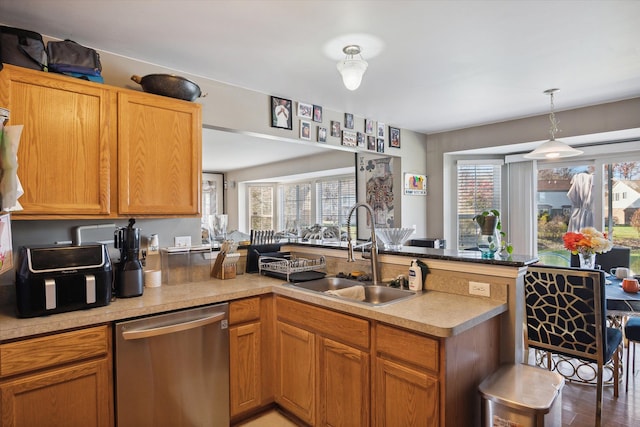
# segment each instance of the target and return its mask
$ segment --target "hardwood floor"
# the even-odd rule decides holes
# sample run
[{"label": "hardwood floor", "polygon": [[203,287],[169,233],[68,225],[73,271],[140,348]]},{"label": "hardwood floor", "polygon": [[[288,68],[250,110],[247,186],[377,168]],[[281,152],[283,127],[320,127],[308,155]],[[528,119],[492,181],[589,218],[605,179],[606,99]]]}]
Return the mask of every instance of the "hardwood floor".
[{"label": "hardwood floor", "polygon": [[[605,387],[603,394],[602,417],[602,425],[606,427],[623,427],[640,426],[640,344],[636,344],[636,371],[634,376],[629,378],[629,391],[625,392],[624,375],[620,384],[619,396],[616,400],[613,395],[613,387]],[[562,399],[562,427],[588,427],[594,425],[595,417],[596,391],[595,387],[566,382],[563,390]],[[624,368],[627,369],[626,362],[626,348],[623,357]]]}]

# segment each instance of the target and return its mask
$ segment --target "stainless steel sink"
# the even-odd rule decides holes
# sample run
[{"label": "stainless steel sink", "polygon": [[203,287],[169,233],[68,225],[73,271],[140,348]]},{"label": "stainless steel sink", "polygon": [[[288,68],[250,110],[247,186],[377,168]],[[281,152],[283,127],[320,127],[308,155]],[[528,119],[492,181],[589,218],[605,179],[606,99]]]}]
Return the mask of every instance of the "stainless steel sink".
[{"label": "stainless steel sink", "polygon": [[415,292],[390,287],[369,285],[365,283],[343,278],[330,277],[299,283],[292,283],[287,285],[294,288],[311,291],[319,293],[323,293],[329,290],[337,290],[359,285],[364,286],[365,296],[364,302],[346,297],[338,296],[327,294],[329,296],[347,299],[359,303],[374,306],[386,305],[417,296]]}]

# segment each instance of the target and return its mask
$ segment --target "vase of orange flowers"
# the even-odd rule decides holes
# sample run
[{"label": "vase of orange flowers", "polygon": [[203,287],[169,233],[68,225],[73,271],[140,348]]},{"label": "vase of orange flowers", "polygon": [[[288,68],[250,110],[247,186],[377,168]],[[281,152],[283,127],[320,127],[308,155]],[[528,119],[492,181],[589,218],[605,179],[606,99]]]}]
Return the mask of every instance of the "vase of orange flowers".
[{"label": "vase of orange flowers", "polygon": [[563,236],[564,246],[566,249],[570,250],[572,254],[578,254],[581,268],[591,269],[595,269],[595,255],[598,253],[604,253],[610,251],[613,246],[612,242],[608,240],[606,234],[598,231],[592,227],[586,227],[577,232],[568,232]]}]

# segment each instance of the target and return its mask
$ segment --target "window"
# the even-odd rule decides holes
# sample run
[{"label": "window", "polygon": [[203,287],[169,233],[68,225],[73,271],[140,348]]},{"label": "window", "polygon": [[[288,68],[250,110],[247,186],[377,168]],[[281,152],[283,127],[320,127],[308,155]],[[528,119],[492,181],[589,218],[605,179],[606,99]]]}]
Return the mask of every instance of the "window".
[{"label": "window", "polygon": [[316,186],[317,198],[317,205],[316,222],[321,225],[328,226],[326,225],[346,226],[348,213],[350,209],[356,202],[356,192],[355,179],[352,177],[345,177],[336,179],[317,182]]},{"label": "window", "polygon": [[339,176],[327,177],[317,181],[290,182],[277,184],[259,184],[255,183],[247,185],[249,226],[254,230],[280,230],[294,231],[298,226],[303,229],[318,225],[327,227],[336,226],[343,232],[346,228],[348,210],[356,203],[356,193],[355,176]]},{"label": "window", "polygon": [[298,226],[303,227],[307,227],[313,224],[312,219],[311,205],[312,195],[311,190],[312,184],[306,183],[285,184],[280,186],[282,205],[282,213],[280,219],[280,229],[289,230],[296,230]]},{"label": "window", "polygon": [[202,243],[207,244],[212,243],[212,239],[216,237],[214,228],[215,222],[215,215],[223,213],[223,183],[224,179],[223,174],[203,173],[202,178],[202,204],[201,229]]},{"label": "window", "polygon": [[274,190],[272,186],[264,185],[248,185],[249,205],[249,212],[250,228],[253,230],[270,230],[274,229],[274,219],[273,215],[274,207]]},{"label": "window", "polygon": [[537,241],[538,255],[542,263],[550,265],[566,266],[570,265],[570,254],[564,247],[562,237],[569,227],[569,222],[573,212],[579,208],[573,206],[568,194],[573,178],[582,173],[592,175],[593,181],[589,204],[591,207],[589,215],[593,225],[596,229],[606,232],[615,245],[631,247],[631,270],[640,271],[640,241],[637,236],[640,231],[640,161],[615,162],[610,160],[592,160],[552,167],[544,164],[539,164],[538,177],[538,232]]},{"label": "window", "polygon": [[492,209],[501,210],[501,173],[502,161],[490,160],[466,161],[460,160],[457,164],[457,194],[458,198],[457,211],[458,247],[462,249],[476,247],[476,226],[473,220],[474,216],[482,211]]}]

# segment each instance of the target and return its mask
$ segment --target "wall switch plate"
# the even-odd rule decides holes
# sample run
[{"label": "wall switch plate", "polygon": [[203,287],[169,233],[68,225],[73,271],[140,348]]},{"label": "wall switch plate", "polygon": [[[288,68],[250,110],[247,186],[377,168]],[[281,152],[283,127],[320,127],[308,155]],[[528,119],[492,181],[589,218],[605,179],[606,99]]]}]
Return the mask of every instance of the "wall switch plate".
[{"label": "wall switch plate", "polygon": [[486,283],[470,281],[469,284],[469,294],[474,295],[482,296],[486,297],[490,297],[490,284]]},{"label": "wall switch plate", "polygon": [[174,238],[174,246],[179,247],[190,247],[191,245],[191,236],[177,236],[175,237]]}]

